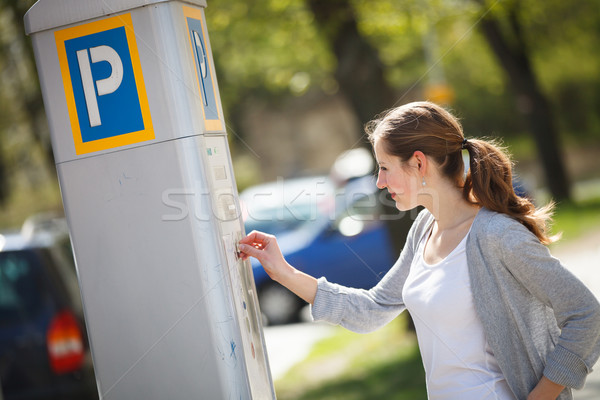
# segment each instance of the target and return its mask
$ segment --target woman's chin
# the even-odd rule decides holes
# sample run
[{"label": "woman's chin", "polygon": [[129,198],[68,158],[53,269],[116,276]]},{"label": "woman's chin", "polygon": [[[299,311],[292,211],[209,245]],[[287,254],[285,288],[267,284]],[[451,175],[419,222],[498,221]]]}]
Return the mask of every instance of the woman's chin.
[{"label": "woman's chin", "polygon": [[396,203],[395,205],[398,210],[402,212],[408,211],[414,207],[411,208],[407,207],[404,205],[397,202]]},{"label": "woman's chin", "polygon": [[419,206],[419,204],[418,203],[408,204],[409,205],[399,202],[400,201],[396,201],[395,204],[395,206],[399,211],[404,212],[412,210]]}]

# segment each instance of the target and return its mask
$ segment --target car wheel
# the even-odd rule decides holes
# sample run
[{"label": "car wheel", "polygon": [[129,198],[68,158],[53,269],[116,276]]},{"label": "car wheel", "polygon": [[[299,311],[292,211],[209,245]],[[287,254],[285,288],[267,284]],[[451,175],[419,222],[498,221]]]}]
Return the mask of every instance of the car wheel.
[{"label": "car wheel", "polygon": [[278,283],[272,282],[262,287],[258,292],[259,305],[267,325],[279,325],[298,321],[299,316],[299,312],[303,304],[302,300],[290,291]]}]

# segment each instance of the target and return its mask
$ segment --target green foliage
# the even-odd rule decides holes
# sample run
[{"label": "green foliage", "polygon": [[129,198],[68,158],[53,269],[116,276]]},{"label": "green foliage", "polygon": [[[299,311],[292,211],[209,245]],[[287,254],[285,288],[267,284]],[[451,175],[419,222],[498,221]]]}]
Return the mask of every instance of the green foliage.
[{"label": "green foliage", "polygon": [[[462,119],[467,135],[522,136],[527,127],[519,113],[505,75],[478,30],[478,22],[485,14],[499,18],[502,28],[510,27],[509,10],[514,7],[538,81],[550,99],[562,133],[578,140],[600,141],[600,56],[597,51],[600,45],[600,0],[588,0],[574,5],[569,2],[533,0],[348,0],[348,6],[353,8],[360,32],[378,52],[387,80],[397,93],[397,104],[423,98],[426,86],[444,80],[454,91],[455,99],[451,106]],[[258,98],[271,104],[281,104],[284,97],[301,96],[312,89],[334,94],[339,88],[333,76],[337,61],[327,40],[316,25],[315,18],[304,0],[208,0],[206,16],[228,126],[235,132],[234,138],[244,138],[244,128],[237,119],[245,104]],[[49,176],[52,181],[53,167],[46,152],[49,139],[42,123],[41,102],[29,40],[23,32],[22,14],[33,4],[34,0],[0,0],[0,161],[6,174],[0,178],[4,188],[31,187],[39,185],[34,176]],[[252,183],[251,168],[245,168],[244,185]],[[22,174],[15,172],[23,169],[28,171]],[[237,143],[232,143],[234,154]]]},{"label": "green foliage", "polygon": [[335,62],[313,23],[314,17],[302,0],[257,0],[250,3],[237,0],[210,1],[206,10],[207,26],[210,33],[211,43],[218,72],[222,100],[226,106],[231,105],[250,92],[255,96],[272,97],[291,94],[300,96],[313,84],[327,89],[327,80]]},{"label": "green foliage", "polygon": [[[18,173],[19,177],[14,179],[18,182],[13,188],[4,206],[0,208],[0,230],[4,231],[6,230],[19,229],[27,218],[34,214],[51,211],[59,215],[63,213],[63,208],[58,185],[55,179],[47,177],[40,177],[36,178],[23,176],[23,171]],[[31,184],[32,180],[38,183],[37,185]]]},{"label": "green foliage", "polygon": [[[600,135],[600,58],[595,50],[600,43],[600,15],[596,12],[600,7],[599,0],[587,1],[575,7],[567,2],[533,0],[492,2],[425,0],[427,1],[350,0],[358,21],[360,31],[377,50],[389,82],[398,92],[398,104],[422,97],[425,86],[444,79],[455,91],[455,102],[451,105],[464,119],[467,130],[475,135],[484,134],[514,135],[526,129],[507,84],[506,76],[478,31],[478,21],[484,14],[495,15],[505,27],[509,25],[508,10],[516,6],[522,31],[540,83],[557,109],[556,117],[563,130],[581,135]],[[314,18],[302,0],[257,0],[250,5],[242,0],[211,1],[206,12],[214,52],[218,67],[223,100],[228,108],[248,97],[259,96],[275,100],[281,96],[300,95],[313,86],[332,93],[338,88],[331,75],[336,62],[328,45],[315,27]]]},{"label": "green foliage", "polygon": [[[29,210],[22,205],[31,203],[21,198],[25,187],[29,196],[36,197],[47,189],[46,184],[55,185],[51,191],[58,192],[55,180],[53,163],[48,159],[46,151],[49,145],[37,75],[30,40],[24,35],[23,16],[27,9],[33,4],[33,0],[0,0],[0,176],[0,202],[3,208],[0,212],[0,225],[5,226],[21,223],[16,217]],[[52,207],[55,203],[51,205],[40,205],[28,212],[34,212],[41,207]]]}]

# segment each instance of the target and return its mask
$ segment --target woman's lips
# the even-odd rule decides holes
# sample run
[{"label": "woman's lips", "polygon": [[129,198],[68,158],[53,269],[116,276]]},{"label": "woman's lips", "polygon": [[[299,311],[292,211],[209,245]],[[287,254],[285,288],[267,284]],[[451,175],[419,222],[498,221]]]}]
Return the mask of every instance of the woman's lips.
[{"label": "woman's lips", "polygon": [[395,199],[396,195],[396,193],[390,193],[392,199]]}]

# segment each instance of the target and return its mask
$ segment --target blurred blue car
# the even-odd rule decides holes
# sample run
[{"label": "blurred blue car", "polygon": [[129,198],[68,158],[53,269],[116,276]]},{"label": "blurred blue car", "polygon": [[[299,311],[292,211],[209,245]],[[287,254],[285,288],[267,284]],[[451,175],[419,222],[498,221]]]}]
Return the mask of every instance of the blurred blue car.
[{"label": "blurred blue car", "polygon": [[[377,189],[374,176],[366,176],[351,180],[339,189],[325,176],[313,177],[282,180],[249,188],[239,195],[245,210],[245,227],[247,232],[258,230],[276,235],[281,249],[288,262],[303,271],[316,277],[325,276],[329,281],[352,287],[372,288],[393,265],[397,256],[394,252],[391,239],[382,216],[382,199],[385,194]],[[294,322],[299,319],[301,309],[307,304],[280,285],[269,278],[258,261],[252,258],[253,271],[260,305],[266,323],[273,325]]]}]

